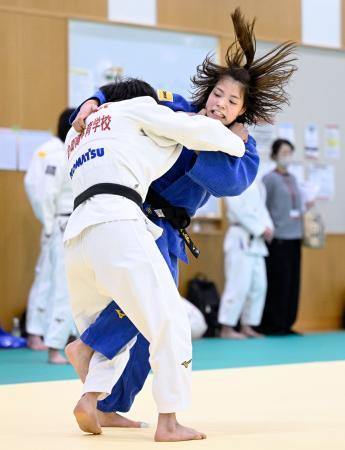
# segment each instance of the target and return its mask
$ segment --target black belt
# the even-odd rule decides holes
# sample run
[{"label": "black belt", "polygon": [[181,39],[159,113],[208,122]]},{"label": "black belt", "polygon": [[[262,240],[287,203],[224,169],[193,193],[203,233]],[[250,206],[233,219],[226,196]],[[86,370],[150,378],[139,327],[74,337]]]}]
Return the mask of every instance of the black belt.
[{"label": "black belt", "polygon": [[81,204],[90,198],[96,195],[105,194],[109,194],[121,196],[125,197],[131,200],[135,203],[143,210],[142,202],[142,198],[138,192],[126,186],[110,183],[101,183],[92,186],[83,192],[75,198],[74,203],[74,210]]},{"label": "black belt", "polygon": [[[240,227],[244,229],[246,229],[239,223],[235,222],[231,222],[231,224],[229,225],[234,226]],[[249,240],[251,244],[251,241],[256,237],[253,234],[249,233]]]},{"label": "black belt", "polygon": [[149,215],[153,215],[157,217],[166,219],[179,233],[185,243],[193,255],[193,256],[197,258],[201,251],[196,247],[185,228],[190,224],[191,218],[183,207],[174,207],[165,199],[150,187],[145,201],[151,205],[145,208],[145,212]]}]

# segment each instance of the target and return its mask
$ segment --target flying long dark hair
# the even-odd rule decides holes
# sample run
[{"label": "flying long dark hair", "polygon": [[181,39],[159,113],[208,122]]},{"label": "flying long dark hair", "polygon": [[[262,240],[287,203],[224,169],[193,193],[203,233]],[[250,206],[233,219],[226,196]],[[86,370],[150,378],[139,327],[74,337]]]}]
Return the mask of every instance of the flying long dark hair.
[{"label": "flying long dark hair", "polygon": [[226,65],[222,66],[214,63],[209,54],[205,59],[202,64],[197,67],[197,73],[191,80],[193,84],[193,104],[201,109],[205,107],[208,97],[218,81],[227,75],[243,85],[245,112],[236,121],[249,124],[254,124],[260,121],[270,122],[276,113],[282,109],[282,105],[289,103],[285,88],[291,76],[297,68],[293,63],[297,58],[293,55],[297,45],[291,41],[286,42],[276,47],[265,55],[255,60],[256,42],[254,31],[255,19],[250,22],[246,20],[238,7],[231,15],[235,33],[235,40],[226,51],[225,59]]}]

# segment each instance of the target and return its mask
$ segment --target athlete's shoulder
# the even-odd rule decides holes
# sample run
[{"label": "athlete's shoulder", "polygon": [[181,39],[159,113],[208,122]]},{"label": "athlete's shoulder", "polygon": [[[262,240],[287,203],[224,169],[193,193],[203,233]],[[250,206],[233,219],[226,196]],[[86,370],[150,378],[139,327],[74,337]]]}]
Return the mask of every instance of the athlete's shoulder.
[{"label": "athlete's shoulder", "polygon": [[173,110],[176,111],[182,111],[189,112],[193,109],[189,101],[185,99],[182,95],[174,93],[173,92],[162,89],[158,89],[157,92],[158,99],[160,103],[161,104],[168,107]]},{"label": "athlete's shoulder", "polygon": [[62,147],[63,149],[63,144],[59,138],[52,136],[49,140],[39,146],[34,153],[34,157],[38,158],[39,159],[43,159],[47,158],[50,154],[54,152],[58,149],[59,151]]}]

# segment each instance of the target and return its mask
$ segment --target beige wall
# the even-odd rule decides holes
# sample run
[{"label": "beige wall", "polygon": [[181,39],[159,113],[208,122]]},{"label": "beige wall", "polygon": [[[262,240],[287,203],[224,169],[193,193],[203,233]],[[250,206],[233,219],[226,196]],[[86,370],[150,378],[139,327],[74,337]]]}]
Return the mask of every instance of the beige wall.
[{"label": "beige wall", "polygon": [[[2,91],[2,109],[0,126],[5,127],[17,125],[23,128],[40,129],[55,129],[57,116],[66,105],[67,99],[67,31],[65,19],[0,11],[0,32],[1,36],[0,61],[7,61],[0,72]],[[1,247],[0,272],[0,322],[9,327],[12,316],[20,314],[24,310],[29,289],[32,281],[35,262],[38,252],[40,227],[33,215],[23,188],[23,173],[2,171],[0,175]]]},{"label": "beige wall", "polygon": [[230,17],[230,12],[240,5],[247,17],[258,17],[256,28],[256,34],[258,39],[280,41],[291,40],[300,41],[301,37],[300,26],[300,0],[290,0],[286,1],[272,0],[226,0],[157,0],[158,11],[157,16],[159,25],[166,25],[178,27],[194,31],[215,33],[221,35],[233,35]]},{"label": "beige wall", "polygon": [[[3,64],[0,73],[0,84],[2,88],[2,106],[0,128],[15,125],[25,128],[40,129],[55,128],[56,118],[67,102],[67,18],[72,17],[106,20],[107,0],[0,0],[0,60]],[[10,327],[12,317],[24,310],[30,285],[33,278],[34,264],[38,253],[39,225],[33,216],[24,193],[22,172],[0,172],[0,209],[1,233],[0,248],[1,252],[0,267],[0,321],[5,327]],[[345,255],[345,235],[329,236],[324,250],[317,251],[307,250],[303,256],[303,286],[299,325],[306,329],[337,328],[345,301],[344,261],[339,255]],[[223,49],[232,35],[229,13],[240,2],[227,0],[158,0],[158,25],[176,29],[216,33],[220,37]],[[241,0],[241,6],[248,16],[258,15],[259,19],[256,28],[257,39],[279,41],[290,39],[300,41],[300,0],[279,1],[275,0]],[[222,243],[225,227],[224,219],[216,228],[215,232],[193,236],[203,252],[197,265],[193,259],[190,266],[181,265],[181,291],[185,292],[187,279],[198,271],[206,272],[216,281],[219,289],[223,287],[223,264]]]},{"label": "beige wall", "polygon": [[[345,257],[345,235],[328,235],[324,249],[303,249],[302,256],[302,272],[300,306],[296,328],[301,331],[337,329],[341,327],[342,314],[345,310]],[[191,233],[192,238],[201,251],[200,257],[196,260],[190,255],[190,265],[180,264],[180,291],[182,295],[186,294],[188,280],[199,272],[207,274],[216,284],[221,294],[224,284],[224,270],[222,245],[224,236],[222,232],[212,235]]]}]

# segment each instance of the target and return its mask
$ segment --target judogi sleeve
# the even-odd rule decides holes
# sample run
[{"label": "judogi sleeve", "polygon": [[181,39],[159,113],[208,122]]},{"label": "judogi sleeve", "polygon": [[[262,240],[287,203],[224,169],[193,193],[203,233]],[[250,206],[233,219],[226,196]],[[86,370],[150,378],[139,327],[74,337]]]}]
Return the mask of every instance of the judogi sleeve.
[{"label": "judogi sleeve", "polygon": [[104,103],[106,103],[106,98],[102,91],[99,88],[92,97],[90,97],[80,104],[71,115],[69,119],[69,121],[70,125],[71,125],[78,114],[80,110],[80,109],[84,103],[89,100],[96,100],[98,103],[100,105]]},{"label": "judogi sleeve", "polygon": [[242,139],[226,128],[220,121],[199,115],[190,116],[184,112],[175,113],[168,108],[157,104],[154,100],[145,102],[145,103],[131,112],[132,117],[139,122],[143,131],[147,135],[159,145],[163,147],[170,146],[175,142],[181,144],[189,149],[208,151],[220,151],[231,155],[240,157],[244,155],[245,151],[245,147]]},{"label": "judogi sleeve", "polygon": [[158,88],[157,95],[159,100],[159,104],[166,106],[174,111],[193,112],[197,112],[190,102],[185,99],[182,95],[159,89]]},{"label": "judogi sleeve", "polygon": [[249,187],[254,180],[257,174],[259,165],[259,156],[256,149],[256,143],[253,137],[249,136],[247,143],[245,145],[245,154],[240,158],[231,156],[221,152],[216,153],[200,152],[193,167],[186,173],[193,181],[201,186],[215,197],[232,196],[240,195],[243,191]]}]

